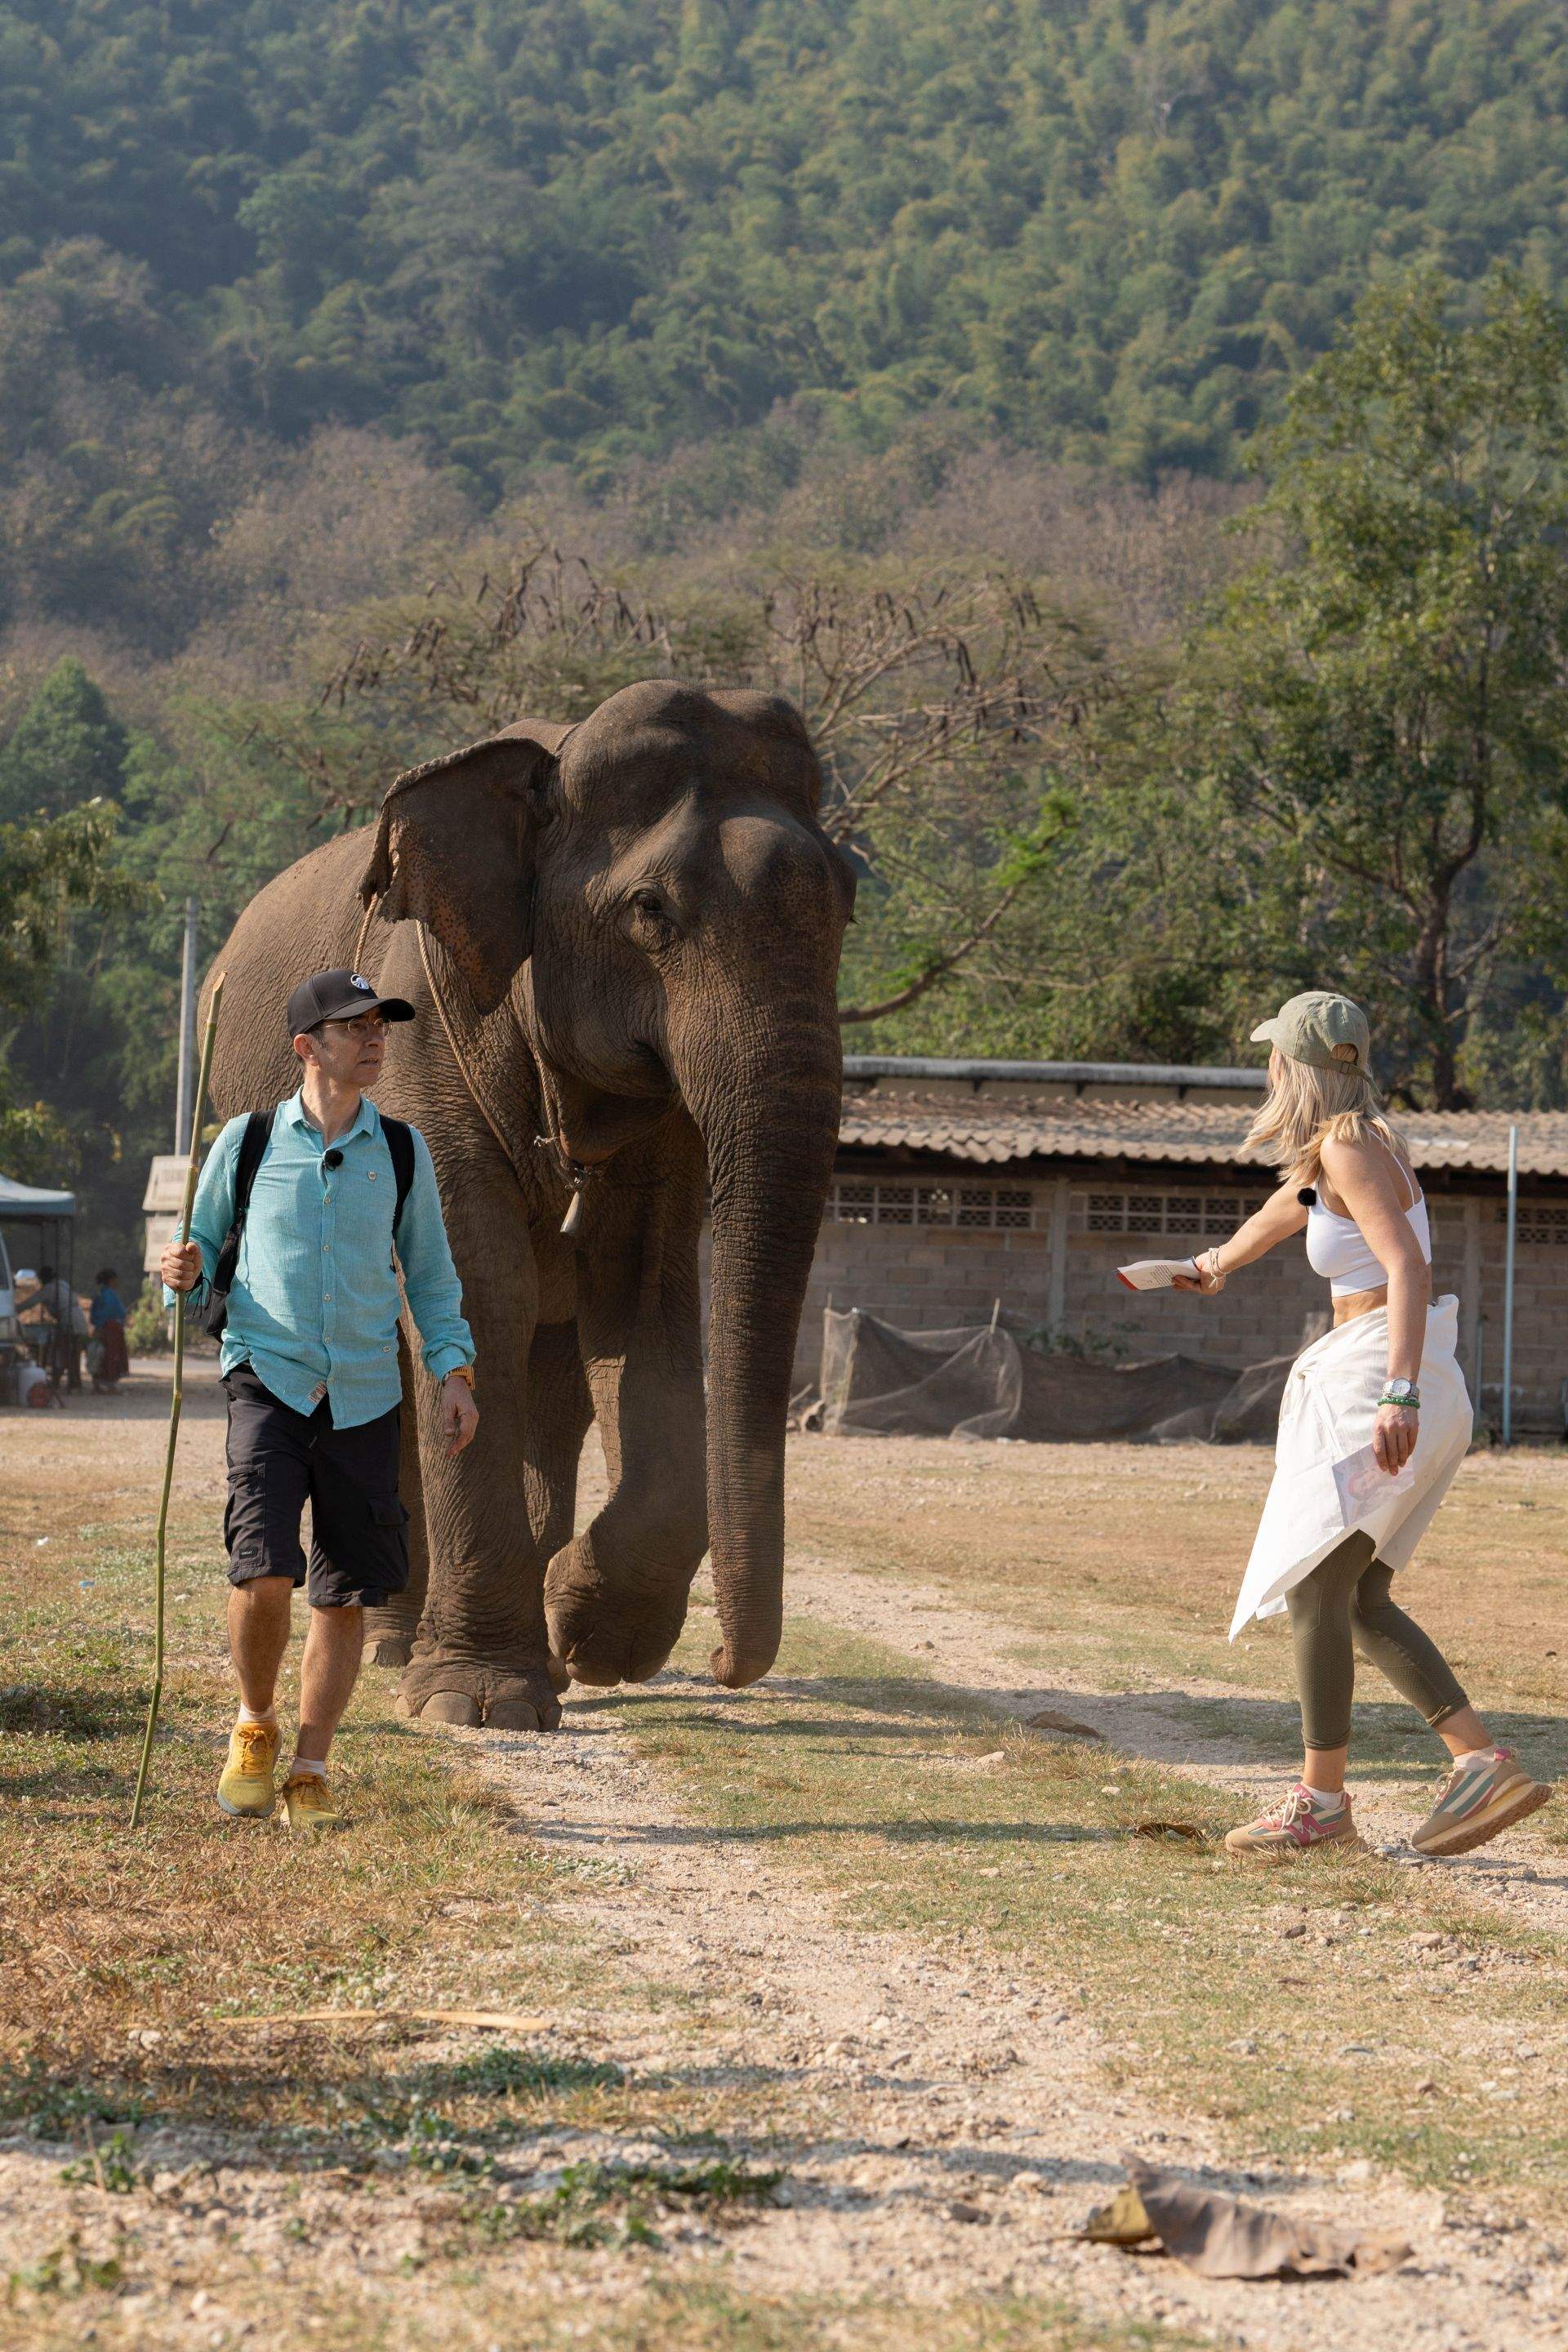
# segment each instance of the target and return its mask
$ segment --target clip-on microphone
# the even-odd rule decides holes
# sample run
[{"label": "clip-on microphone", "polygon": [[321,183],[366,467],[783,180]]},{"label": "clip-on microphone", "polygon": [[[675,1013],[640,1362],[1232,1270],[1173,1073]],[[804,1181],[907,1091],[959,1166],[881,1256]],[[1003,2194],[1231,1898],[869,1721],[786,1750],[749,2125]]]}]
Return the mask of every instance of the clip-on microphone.
[{"label": "clip-on microphone", "polygon": [[329,1171],[333,1171],[342,1164],[343,1152],[335,1147],[327,1150],[323,1156],[323,1167]]}]

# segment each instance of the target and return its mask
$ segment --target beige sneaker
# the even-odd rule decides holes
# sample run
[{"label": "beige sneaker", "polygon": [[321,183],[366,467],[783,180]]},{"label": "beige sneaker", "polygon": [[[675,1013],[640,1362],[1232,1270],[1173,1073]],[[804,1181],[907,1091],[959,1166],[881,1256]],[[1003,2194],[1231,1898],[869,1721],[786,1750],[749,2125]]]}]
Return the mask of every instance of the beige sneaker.
[{"label": "beige sneaker", "polygon": [[1455,1765],[1440,1787],[1436,1804],[1411,1838],[1416,1851],[1430,1855],[1457,1855],[1480,1845],[1542,1807],[1554,1792],[1551,1785],[1537,1783],[1518,1763],[1511,1750],[1498,1748],[1479,1759]]},{"label": "beige sneaker", "polygon": [[1285,1860],[1328,1846],[1355,1852],[1364,1851],[1363,1843],[1354,1828],[1349,1795],[1332,1811],[1320,1809],[1304,1783],[1298,1782],[1283,1799],[1251,1822],[1229,1832],[1224,1843],[1230,1853],[1267,1860]]},{"label": "beige sneaker", "polygon": [[325,1777],[313,1773],[295,1773],[286,1781],[281,1792],[284,1808],[284,1825],[292,1831],[310,1832],[336,1830],[343,1826],[342,1817],[333,1803]]},{"label": "beige sneaker", "polygon": [[216,1802],[226,1814],[242,1819],[264,1819],[272,1813],[276,1801],[275,1770],[280,1739],[279,1725],[237,1723],[231,1733],[226,1762],[216,1790]]}]

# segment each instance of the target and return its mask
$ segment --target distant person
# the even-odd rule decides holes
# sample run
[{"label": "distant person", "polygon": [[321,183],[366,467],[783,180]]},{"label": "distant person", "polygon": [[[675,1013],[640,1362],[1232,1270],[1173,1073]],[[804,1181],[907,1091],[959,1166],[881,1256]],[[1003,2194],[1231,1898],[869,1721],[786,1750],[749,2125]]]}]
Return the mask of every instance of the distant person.
[{"label": "distant person", "polygon": [[1301,1777],[1280,1801],[1226,1838],[1232,1853],[1270,1858],[1359,1844],[1345,1784],[1356,1650],[1377,1665],[1397,1692],[1418,1708],[1450,1754],[1453,1765],[1412,1842],[1426,1855],[1453,1855],[1480,1845],[1542,1807],[1552,1794],[1492,1740],[1441,1653],[1390,1597],[1394,1571],[1408,1563],[1472,1440],[1472,1409],[1456,1358],[1458,1299],[1431,1300],[1427,1206],[1407,1153],[1368,1074],[1369,1026],[1363,1011],[1344,995],[1309,991],[1252,1034],[1270,1045],[1269,1089],[1247,1140],[1281,1170],[1279,1190],[1225,1243],[1197,1257],[1198,1277],[1175,1286],[1215,1297],[1231,1274],[1303,1229],[1310,1265],[1331,1283],[1333,1326],[1295,1361],[1281,1406],[1277,1467],[1235,1612],[1231,1639],[1252,1616],[1289,1611],[1301,1699],[1305,1750]]},{"label": "distant person", "polygon": [[[397,1499],[400,1397],[397,1255],[427,1374],[438,1383],[449,1452],[461,1452],[478,1428],[469,1336],[427,1146],[418,1131],[384,1121],[365,1093],[380,1076],[388,1023],[415,1018],[406,1001],[378,998],[370,982],[340,968],[314,974],[289,997],[287,1029],[303,1069],[300,1089],[269,1113],[236,1261],[225,1245],[236,1240],[237,1180],[247,1118],[230,1119],[213,1146],[197,1191],[190,1243],[163,1250],[160,1268],[171,1294],[210,1289],[221,1256],[233,1275],[219,1364],[229,1411],[225,1537],[229,1560],[228,1637],[242,1696],[216,1802],[236,1818],[262,1819],[274,1811],[280,1734],[274,1705],[277,1676],[289,1636],[292,1591],[305,1583],[310,1616],[301,1663],[297,1752],[281,1790],[289,1827],[308,1832],[340,1825],[325,1774],[330,1745],[361,1670],[363,1610],[406,1588],[408,1515]],[[299,1537],[305,1501],[311,1503],[312,1541],[308,1575]],[[398,1213],[398,1159],[412,1180]]]},{"label": "distant person", "polygon": [[34,1303],[41,1304],[53,1327],[48,1342],[50,1377],[57,1387],[64,1381],[72,1393],[80,1392],[82,1350],[89,1333],[88,1320],[68,1278],[59,1275],[51,1264],[42,1265]]},{"label": "distant person", "polygon": [[91,1331],[100,1351],[93,1376],[93,1389],[97,1393],[113,1393],[119,1381],[128,1376],[130,1368],[125,1336],[126,1309],[114,1286],[117,1278],[115,1269],[106,1266],[94,1275],[95,1287],[88,1308]]}]

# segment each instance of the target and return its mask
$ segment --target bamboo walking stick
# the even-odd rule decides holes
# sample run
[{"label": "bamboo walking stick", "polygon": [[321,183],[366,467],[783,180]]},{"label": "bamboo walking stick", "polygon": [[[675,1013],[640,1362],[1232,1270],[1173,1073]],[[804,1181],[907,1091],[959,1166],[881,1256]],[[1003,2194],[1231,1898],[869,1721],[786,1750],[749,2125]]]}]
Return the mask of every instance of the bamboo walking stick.
[{"label": "bamboo walking stick", "polygon": [[[133,1832],[139,1825],[147,1772],[162,1694],[165,1649],[165,1574],[167,1523],[183,1395],[184,1306],[183,1297],[174,1319],[173,1387],[170,1421],[156,1531],[155,1565],[154,1668],[153,1686],[136,1781],[130,1826]],[[204,1034],[193,1110],[191,1137],[182,1210],[177,1231],[180,1246],[188,1243],[197,1175],[204,1108],[225,978],[221,972],[215,982]]]}]

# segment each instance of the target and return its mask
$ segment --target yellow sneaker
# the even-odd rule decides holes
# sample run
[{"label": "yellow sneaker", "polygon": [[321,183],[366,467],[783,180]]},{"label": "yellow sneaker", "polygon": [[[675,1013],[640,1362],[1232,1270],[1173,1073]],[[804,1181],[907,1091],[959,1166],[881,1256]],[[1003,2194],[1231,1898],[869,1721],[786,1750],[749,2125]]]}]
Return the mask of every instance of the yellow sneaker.
[{"label": "yellow sneaker", "polygon": [[278,1725],[237,1723],[231,1733],[226,1763],[217,1785],[216,1802],[223,1811],[237,1818],[264,1819],[272,1813],[276,1800],[274,1774],[281,1738]]},{"label": "yellow sneaker", "polygon": [[312,1773],[295,1773],[286,1781],[281,1792],[285,1810],[284,1825],[292,1830],[310,1832],[340,1829],[343,1820],[333,1802],[324,1776]]}]

